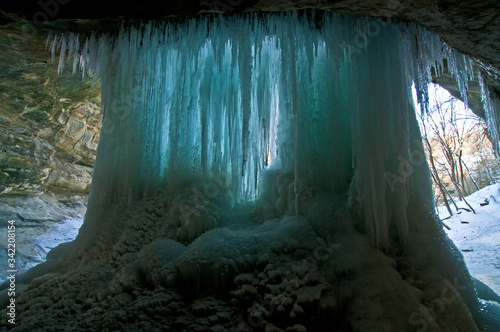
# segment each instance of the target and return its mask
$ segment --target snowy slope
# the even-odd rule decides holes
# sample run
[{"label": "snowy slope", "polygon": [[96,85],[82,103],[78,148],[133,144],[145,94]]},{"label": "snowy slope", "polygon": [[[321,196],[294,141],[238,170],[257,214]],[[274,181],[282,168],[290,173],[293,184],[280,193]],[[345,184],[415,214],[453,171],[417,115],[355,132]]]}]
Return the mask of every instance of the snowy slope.
[{"label": "snowy slope", "polygon": [[[446,230],[448,235],[462,252],[470,272],[473,276],[482,281],[500,294],[500,184],[494,184],[483,189],[467,197],[467,200],[477,213],[460,210],[456,212],[452,205],[454,214],[452,217],[443,221],[452,230]],[[442,220],[450,215],[444,205],[437,207]],[[468,208],[465,202],[457,202],[458,208]],[[480,203],[485,203],[485,198],[489,203],[481,207]]]}]

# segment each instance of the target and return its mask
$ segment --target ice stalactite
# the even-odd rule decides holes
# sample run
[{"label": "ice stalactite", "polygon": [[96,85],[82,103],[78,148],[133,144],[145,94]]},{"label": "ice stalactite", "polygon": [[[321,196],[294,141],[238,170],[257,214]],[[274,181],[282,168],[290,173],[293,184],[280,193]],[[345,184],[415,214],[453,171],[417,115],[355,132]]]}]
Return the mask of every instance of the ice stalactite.
[{"label": "ice stalactite", "polygon": [[[419,139],[411,93],[412,83],[416,85],[419,102],[426,106],[431,67],[441,70],[446,57],[451,72],[456,74],[460,87],[465,91],[471,71],[467,58],[446,46],[440,38],[415,25],[325,13],[306,12],[271,15],[256,14],[223,18],[205,17],[179,24],[149,23],[136,28],[123,28],[118,36],[93,36],[81,44],[78,35],[61,36],[52,40],[51,49],[53,54],[60,50],[60,71],[67,61],[87,75],[101,77],[102,99],[105,114],[86,221],[81,236],[94,233],[103,226],[95,216],[111,207],[123,206],[161,190],[179,187],[195,180],[226,179],[236,200],[246,201],[258,198],[263,173],[268,168],[280,168],[294,172],[295,194],[300,183],[339,193],[350,192],[352,202],[360,213],[363,228],[375,246],[385,248],[394,240],[406,241],[409,230],[407,203],[412,194],[430,193],[425,163],[414,161],[423,151]],[[423,199],[432,206],[432,196]]]},{"label": "ice stalactite", "polygon": [[487,126],[491,139],[496,158],[499,159],[500,157],[500,97],[492,93],[489,89],[483,77],[480,74],[479,79],[481,90],[481,96],[485,113],[486,122]]}]

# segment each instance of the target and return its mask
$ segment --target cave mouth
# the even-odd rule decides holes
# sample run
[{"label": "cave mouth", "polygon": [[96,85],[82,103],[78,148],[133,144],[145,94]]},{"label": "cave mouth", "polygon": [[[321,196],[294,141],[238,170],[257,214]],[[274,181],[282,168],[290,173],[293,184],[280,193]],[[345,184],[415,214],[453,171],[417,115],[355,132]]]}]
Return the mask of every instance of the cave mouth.
[{"label": "cave mouth", "polygon": [[[332,329],[355,330],[409,330],[417,328],[478,330],[473,318],[479,312],[475,290],[460,253],[446,237],[435,215],[430,182],[412,100],[412,86],[416,86],[419,103],[426,105],[431,66],[440,67],[444,58],[455,58],[450,71],[460,72],[459,79],[468,79],[469,59],[447,47],[440,39],[415,25],[308,11],[304,14],[245,15],[226,18],[202,18],[181,24],[149,24],[123,31],[117,36],[94,36],[82,44],[76,35],[58,37],[52,41],[52,52],[60,51],[60,71],[70,59],[74,70],[101,78],[104,119],[86,217],[76,241],[51,250],[45,264],[20,279],[30,286],[18,301],[20,326],[30,328],[52,327],[106,329],[241,330],[299,331]],[[37,314],[38,306],[48,309]]]},{"label": "cave mouth", "polygon": [[[67,62],[87,75],[101,78],[104,113],[103,127],[89,204],[90,215],[152,195],[161,190],[178,188],[193,181],[210,181],[214,178],[227,178],[234,201],[248,201],[258,197],[263,173],[273,157],[283,170],[294,172],[294,194],[297,198],[301,183],[337,193],[349,192],[363,197],[359,202],[363,229],[376,247],[387,248],[393,239],[405,243],[409,227],[406,212],[411,186],[423,200],[429,201],[428,183],[411,97],[411,85],[416,87],[418,101],[424,109],[428,103],[427,87],[430,80],[430,67],[439,73],[443,68],[443,59],[448,57],[448,71],[456,74],[460,86],[465,88],[472,69],[468,58],[446,46],[438,37],[415,25],[313,11],[283,14],[252,14],[225,18],[209,16],[183,23],[150,23],[137,28],[123,28],[118,36],[93,36],[82,44],[76,35],[57,37],[50,41],[53,54],[60,50],[59,71],[63,70]],[[84,229],[91,226],[100,217],[88,217]]]}]

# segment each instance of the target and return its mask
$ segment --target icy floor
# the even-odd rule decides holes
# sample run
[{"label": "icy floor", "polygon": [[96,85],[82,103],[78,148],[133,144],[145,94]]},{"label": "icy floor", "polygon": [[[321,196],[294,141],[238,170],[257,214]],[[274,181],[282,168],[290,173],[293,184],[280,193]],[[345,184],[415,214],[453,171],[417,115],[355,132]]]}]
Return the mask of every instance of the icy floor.
[{"label": "icy floor", "polygon": [[[79,229],[83,222],[83,217],[78,216],[65,218],[62,222],[46,228],[35,227],[31,228],[19,228],[16,244],[16,267],[19,274],[46,260],[46,256],[49,251],[61,243],[73,241],[76,237]],[[0,274],[0,283],[6,280],[7,275],[2,271]]]},{"label": "icy floor", "polygon": [[[35,246],[39,251],[33,255],[37,255],[41,262],[45,260],[46,253],[61,243],[73,241],[76,237],[81,226],[83,222],[83,217],[69,217],[55,227],[50,229],[35,240]],[[39,263],[34,262],[34,263],[29,264],[28,269],[29,268]]]},{"label": "icy floor", "polygon": [[[45,261],[47,252],[61,243],[71,241],[75,239],[82,224],[86,209],[86,198],[78,198],[66,199],[48,196],[17,199],[19,198],[0,198],[0,221],[5,228],[7,220],[14,220],[16,229],[16,257],[16,270],[21,273],[34,266]],[[0,283],[6,280],[7,265],[3,265],[7,260],[7,248],[0,246],[0,259],[2,268],[0,272]],[[0,232],[1,243],[7,243],[7,232]]]},{"label": "icy floor", "polygon": [[[451,206],[455,214],[450,218],[443,221],[452,230],[446,230],[448,235],[462,252],[469,270],[472,275],[486,284],[498,294],[500,294],[500,184],[494,184],[483,189],[467,197],[467,200],[477,213],[460,210],[457,214],[452,206]],[[438,207],[441,219],[446,218],[449,214],[444,205]],[[460,202],[456,201],[458,208],[468,208],[465,202]],[[484,204],[487,200],[488,204],[481,206],[480,203]]]}]

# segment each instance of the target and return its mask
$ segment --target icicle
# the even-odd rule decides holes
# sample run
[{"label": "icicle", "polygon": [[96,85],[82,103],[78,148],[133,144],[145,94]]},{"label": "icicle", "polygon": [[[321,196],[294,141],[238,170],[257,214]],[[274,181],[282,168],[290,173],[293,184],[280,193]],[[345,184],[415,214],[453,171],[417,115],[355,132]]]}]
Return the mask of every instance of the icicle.
[{"label": "icicle", "polygon": [[[288,199],[286,213],[298,215],[301,186],[308,185],[340,193],[350,191],[364,220],[361,230],[366,232],[375,246],[386,249],[395,238],[405,243],[409,227],[407,208],[410,196],[427,190],[419,188],[426,166],[411,164],[412,153],[420,151],[410,142],[419,136],[415,128],[411,91],[413,81],[423,111],[428,107],[427,87],[431,79],[431,67],[441,74],[444,59],[448,59],[448,69],[455,75],[464,97],[472,70],[469,59],[446,46],[440,38],[415,25],[323,13],[319,25],[313,11],[310,15],[287,14],[234,16],[221,18],[204,17],[179,24],[148,23],[138,28],[122,29],[117,36],[92,34],[81,46],[78,35],[50,36],[47,41],[53,56],[60,50],[59,71],[63,71],[65,62],[73,60],[73,70],[79,68],[84,76],[93,76],[94,83],[100,76],[104,117],[89,205],[89,211],[105,211],[154,194],[159,190],[179,187],[198,180],[208,182],[214,175],[227,174],[232,194],[239,201],[258,199],[261,174],[269,168],[281,168],[284,174],[294,174],[292,187],[281,180],[278,191]],[[498,128],[492,103],[484,89],[483,94],[490,126]],[[277,197],[275,206],[284,205]]]},{"label": "icicle", "polygon": [[68,38],[66,35],[62,35],[61,38],[61,49],[59,57],[58,70],[58,74],[62,73],[64,68],[65,58],[66,60],[66,54],[67,48]]},{"label": "icicle", "polygon": [[491,138],[496,159],[498,160],[500,156],[500,110],[497,108],[500,107],[500,100],[491,97],[491,94],[485,82],[484,78],[479,72],[479,80],[481,91],[481,96],[483,104],[488,131]]},{"label": "icicle", "polygon": [[[56,49],[59,42],[58,36],[56,34],[51,41],[50,52],[51,52],[52,60],[54,60],[55,56]],[[47,42],[49,42],[49,41],[52,37],[50,34]]]}]

